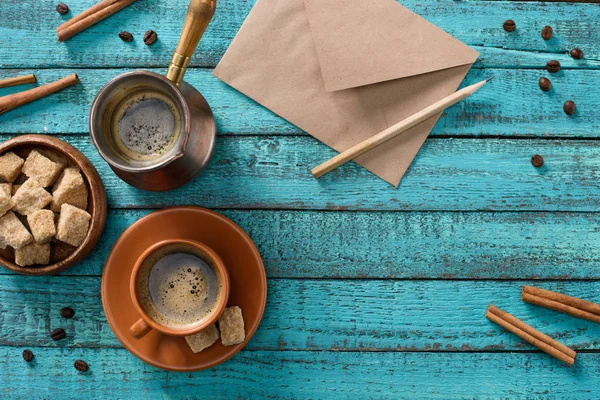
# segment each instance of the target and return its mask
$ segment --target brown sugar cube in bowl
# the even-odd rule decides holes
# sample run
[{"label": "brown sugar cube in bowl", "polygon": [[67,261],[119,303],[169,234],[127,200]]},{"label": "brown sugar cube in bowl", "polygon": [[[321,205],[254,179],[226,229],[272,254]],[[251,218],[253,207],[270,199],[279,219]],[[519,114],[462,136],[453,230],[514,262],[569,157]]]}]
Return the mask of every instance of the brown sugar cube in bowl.
[{"label": "brown sugar cube in bowl", "polygon": [[207,348],[211,346],[218,340],[220,335],[217,327],[213,324],[204,330],[195,334],[191,335],[185,337],[186,342],[194,353],[198,353]]},{"label": "brown sugar cube in bowl", "polygon": [[45,265],[49,264],[50,260],[50,243],[40,244],[34,242],[23,247],[15,250],[15,263],[21,267],[36,265]]},{"label": "brown sugar cube in bowl", "polygon": [[56,239],[76,247],[82,243],[88,233],[91,216],[87,212],[69,204],[63,204],[61,208],[60,214],[57,226]]},{"label": "brown sugar cube in bowl", "polygon": [[24,183],[23,183],[12,198],[11,201],[13,205],[12,209],[22,215],[28,215],[47,206],[52,200],[52,195],[45,190],[36,179],[30,178]]},{"label": "brown sugar cube in bowl", "polygon": [[32,236],[24,225],[11,210],[4,215],[5,216],[0,217],[0,242],[8,245],[15,249],[18,249],[32,242],[33,238]]},{"label": "brown sugar cube in bowl", "polygon": [[59,212],[63,204],[69,204],[84,210],[87,208],[88,202],[88,190],[80,171],[76,168],[66,168],[54,186],[53,189],[51,208],[54,212]]},{"label": "brown sugar cube in bowl", "polygon": [[22,172],[30,178],[35,178],[40,183],[42,187],[47,187],[53,184],[65,166],[53,161],[36,150],[32,150],[28,156],[23,166]]},{"label": "brown sugar cube in bowl", "polygon": [[230,346],[242,343],[245,339],[245,327],[241,307],[233,306],[225,309],[218,321],[219,327],[221,334],[222,344],[225,346]]},{"label": "brown sugar cube in bowl", "polygon": [[55,218],[54,213],[50,210],[45,209],[43,210],[39,210],[27,216],[27,222],[35,241],[38,243],[47,243],[56,235],[56,228],[54,218]]},{"label": "brown sugar cube in bowl", "polygon": [[8,183],[0,184],[0,217],[2,216],[12,208],[11,195],[12,187],[11,189],[12,184]]},{"label": "brown sugar cube in bowl", "polygon": [[13,182],[18,176],[24,163],[24,160],[12,152],[8,152],[0,157],[0,178],[8,182]]}]

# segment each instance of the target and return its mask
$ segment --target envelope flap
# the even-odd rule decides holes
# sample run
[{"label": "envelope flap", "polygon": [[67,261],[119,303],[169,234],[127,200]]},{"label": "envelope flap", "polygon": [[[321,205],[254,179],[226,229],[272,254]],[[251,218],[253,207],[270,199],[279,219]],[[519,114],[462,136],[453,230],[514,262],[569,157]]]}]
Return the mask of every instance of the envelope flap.
[{"label": "envelope flap", "polygon": [[341,90],[440,70],[473,63],[480,54],[468,46],[393,0],[378,0],[374,1],[356,0],[304,0],[305,6],[325,85],[327,91]]}]

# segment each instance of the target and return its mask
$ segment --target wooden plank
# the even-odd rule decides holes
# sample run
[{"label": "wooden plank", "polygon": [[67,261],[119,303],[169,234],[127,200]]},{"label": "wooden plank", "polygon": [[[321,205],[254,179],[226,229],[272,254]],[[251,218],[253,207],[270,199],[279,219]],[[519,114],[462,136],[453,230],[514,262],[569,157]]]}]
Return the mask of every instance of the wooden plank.
[{"label": "wooden plank", "polygon": [[[259,210],[222,210],[224,214],[239,225],[251,236],[261,253],[269,278],[332,278],[463,279],[600,279],[600,232],[594,225],[599,218],[598,213],[567,213],[411,212],[330,212]],[[104,235],[88,258],[78,266],[65,272],[66,275],[101,275],[104,263],[113,244],[124,230],[150,210],[113,210],[109,211]],[[8,270],[0,269],[0,274],[11,274]]]},{"label": "wooden plank", "polygon": [[[583,399],[598,398],[600,394],[596,373],[600,367],[600,354],[579,354],[575,366],[570,368],[543,354],[495,354],[479,353],[461,354],[427,353],[269,352],[242,352],[231,360],[213,369],[194,373],[169,373],[144,364],[122,349],[35,349],[34,365],[26,364],[20,357],[21,349],[1,347],[0,379],[11,384],[3,387],[4,395],[15,400],[36,398],[42,394],[50,398],[58,397],[65,400],[82,398],[147,399],[167,398],[188,399],[209,397],[215,399],[341,399],[356,398],[399,399],[547,398],[560,399]],[[72,366],[75,359],[85,359],[91,367],[86,374],[79,374]]]},{"label": "wooden plank", "polygon": [[[113,66],[135,67],[142,66],[166,66],[176,45],[181,29],[188,0],[158,0],[151,3],[139,2],[91,28],[64,43],[56,42],[54,29],[71,16],[94,4],[95,0],[70,1],[71,14],[62,17],[54,11],[54,3],[31,0],[4,0],[0,15],[0,37],[8,38],[0,49],[0,68],[38,66],[46,68],[70,66],[100,67]],[[476,68],[488,67],[543,67],[549,57],[558,58],[567,67],[600,68],[600,52],[597,45],[600,40],[600,31],[592,28],[600,18],[600,10],[593,4],[563,4],[520,2],[457,2],[449,0],[429,1],[408,0],[401,3],[481,52]],[[253,5],[255,0],[220,0],[214,19],[208,29],[192,62],[194,66],[215,66],[229,45]],[[150,47],[144,45],[142,39],[144,32],[152,28],[158,33],[159,41]],[[581,47],[586,53],[586,61],[574,61],[564,53],[574,47]],[[540,38],[540,29],[547,24],[554,26],[554,38],[547,42]],[[502,23],[509,17],[517,21],[517,30],[512,33],[504,32]],[[133,33],[135,40],[131,43],[123,43],[117,35],[123,29]]]},{"label": "wooden plank", "polygon": [[[594,350],[600,347],[600,325],[523,303],[520,299],[520,289],[527,281],[404,281],[382,280],[291,280],[271,279],[265,316],[257,332],[248,346],[252,350],[403,351],[496,351],[533,350],[531,346],[483,318],[489,302],[495,304],[574,349]],[[53,277],[34,279],[27,277],[3,275],[0,279],[0,345],[58,347],[121,347],[105,321],[99,293],[100,277]],[[543,287],[600,303],[600,291],[594,282],[538,282]],[[66,330],[67,338],[58,342],[52,340],[48,334],[58,326]],[[60,319],[59,310],[66,306],[73,307],[77,315],[71,320]]]},{"label": "wooden plank", "polygon": [[[308,170],[334,154],[332,150],[309,137],[224,137],[219,140],[212,162],[202,175],[182,188],[167,192],[145,192],[129,186],[116,177],[95,150],[87,136],[62,137],[81,150],[99,170],[107,190],[109,205],[113,208],[159,208],[166,206],[188,204],[221,209],[260,209],[401,210],[471,211],[476,210],[519,211],[598,211],[600,183],[596,176],[600,161],[598,141],[436,139],[426,142],[398,189],[379,179],[354,163],[349,163],[318,180],[313,178]],[[543,155],[546,161],[544,168],[533,168],[529,158],[536,153]]]},{"label": "wooden plank", "polygon": [[[550,76],[554,87],[551,92],[545,93],[540,90],[537,83],[540,76],[548,75],[545,70],[515,70],[489,69],[471,71],[465,81],[464,86],[494,75],[494,80],[467,100],[447,110],[432,132],[432,136],[479,136],[484,135],[511,136],[592,138],[600,135],[600,112],[597,106],[597,100],[600,96],[600,71],[585,70],[565,71]],[[63,69],[59,70],[0,70],[0,78],[35,72],[40,83],[51,82],[75,71],[83,83],[0,116],[0,133],[87,134],[89,109],[98,90],[111,78],[128,70],[122,69],[108,70],[100,69],[78,70]],[[242,135],[247,134],[304,134],[300,130],[218,80],[206,69],[191,69],[187,75],[188,81],[201,91],[211,105],[215,114],[219,133]],[[577,103],[577,115],[569,118],[562,110],[562,103],[569,98]],[[0,89],[0,95],[18,92],[28,87]],[[164,73],[165,69],[154,69],[158,73]]]}]

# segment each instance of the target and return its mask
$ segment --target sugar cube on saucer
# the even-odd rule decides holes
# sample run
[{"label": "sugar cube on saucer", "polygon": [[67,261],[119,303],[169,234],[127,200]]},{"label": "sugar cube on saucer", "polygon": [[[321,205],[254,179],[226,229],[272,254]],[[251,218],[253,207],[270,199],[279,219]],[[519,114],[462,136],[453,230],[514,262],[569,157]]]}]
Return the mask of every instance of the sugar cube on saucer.
[{"label": "sugar cube on saucer", "polygon": [[198,333],[184,337],[187,343],[194,353],[197,353],[211,346],[218,340],[219,336],[219,331],[215,325],[213,324],[206,329]]},{"label": "sugar cube on saucer", "polygon": [[224,346],[229,346],[241,343],[245,340],[245,330],[243,317],[241,307],[233,306],[225,309],[218,321],[219,329],[220,329],[222,342]]}]

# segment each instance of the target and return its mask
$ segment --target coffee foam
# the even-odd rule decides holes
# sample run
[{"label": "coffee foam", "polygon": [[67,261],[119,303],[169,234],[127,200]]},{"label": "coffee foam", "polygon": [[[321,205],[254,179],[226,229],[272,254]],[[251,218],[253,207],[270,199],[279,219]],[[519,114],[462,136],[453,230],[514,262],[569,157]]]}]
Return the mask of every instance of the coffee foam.
[{"label": "coffee foam", "polygon": [[127,158],[140,161],[156,159],[167,153],[178,139],[181,128],[181,122],[175,105],[169,97],[156,92],[141,91],[128,97],[119,104],[115,110],[111,128],[113,141],[120,152]]},{"label": "coffee foam", "polygon": [[184,329],[192,327],[210,316],[220,300],[222,289],[221,277],[211,262],[203,259],[203,255],[194,249],[184,245],[173,245],[151,254],[143,263],[138,274],[137,283],[138,299],[142,308],[150,318],[162,325],[175,329]]}]

